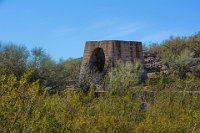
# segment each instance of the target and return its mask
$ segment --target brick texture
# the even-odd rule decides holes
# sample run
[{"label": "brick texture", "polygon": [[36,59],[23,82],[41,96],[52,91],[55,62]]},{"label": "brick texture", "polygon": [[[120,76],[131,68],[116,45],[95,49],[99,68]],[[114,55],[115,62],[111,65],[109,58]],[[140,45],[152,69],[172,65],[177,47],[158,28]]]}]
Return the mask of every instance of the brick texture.
[{"label": "brick texture", "polygon": [[[117,60],[121,60],[125,62],[134,62],[135,59],[141,59],[143,63],[144,60],[143,55],[142,44],[141,42],[131,41],[125,41],[114,40],[110,41],[90,41],[86,42],[83,59],[82,62],[82,71],[87,67],[91,66],[94,61],[92,60],[94,55],[95,50],[102,50],[104,55],[99,56],[99,58],[102,58],[104,56],[105,59],[102,59],[102,62],[100,62],[96,61],[96,65],[98,63],[103,63],[104,69],[102,70],[107,71],[108,68],[111,67],[115,66],[115,64]],[[97,54],[95,60],[98,60],[98,52]],[[101,53],[102,55],[102,52]]]}]

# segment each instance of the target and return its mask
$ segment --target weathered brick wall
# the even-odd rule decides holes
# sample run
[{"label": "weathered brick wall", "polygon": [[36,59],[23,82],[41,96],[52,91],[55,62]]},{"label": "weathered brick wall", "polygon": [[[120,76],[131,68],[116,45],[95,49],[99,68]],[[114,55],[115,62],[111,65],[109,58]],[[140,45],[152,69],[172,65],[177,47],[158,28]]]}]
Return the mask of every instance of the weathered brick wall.
[{"label": "weathered brick wall", "polygon": [[[86,42],[82,64],[80,75],[80,81],[82,81],[84,76],[87,76],[88,73],[94,73],[92,77],[93,80],[94,78],[94,82],[92,83],[98,83],[105,75],[109,67],[114,67],[116,62],[119,60],[121,60],[125,62],[133,62],[137,59],[141,59],[143,63],[144,62],[142,46],[142,44],[141,42],[129,41],[123,41],[113,40],[111,41],[90,41]],[[87,71],[89,70],[90,72]]]},{"label": "weathered brick wall", "polygon": [[91,56],[92,56],[93,51],[97,48],[102,48],[104,52],[105,56],[105,60],[106,64],[108,64],[110,59],[112,59],[113,54],[113,50],[112,48],[113,42],[111,41],[100,41],[102,42],[94,41],[90,41],[86,42],[84,53],[82,64],[82,66],[83,66],[88,63],[89,64]]},{"label": "weathered brick wall", "polygon": [[83,70],[86,64],[90,64],[90,60],[93,53],[95,49],[100,48],[102,48],[104,52],[105,56],[105,67],[107,67],[114,66],[114,65],[117,60],[121,60],[127,62],[134,62],[135,59],[141,59],[142,61],[144,60],[143,57],[142,43],[141,42],[129,41],[88,41],[85,46],[84,55],[82,63],[82,68]]},{"label": "weathered brick wall", "polygon": [[[112,41],[107,40],[109,41],[90,41],[86,42],[82,64],[80,75],[80,81],[82,85],[86,84],[84,80],[84,76],[88,77],[87,76],[92,74],[92,83],[99,84],[105,75],[109,67],[114,67],[116,62],[119,60],[121,60],[125,62],[133,62],[137,59],[140,59],[144,63],[142,44],[141,42],[129,41],[110,40]],[[84,88],[88,88],[86,87],[81,88],[85,90]]]},{"label": "weathered brick wall", "polygon": [[125,61],[126,63],[126,61],[130,62],[134,62],[135,59],[139,59],[143,60],[143,59],[142,43],[141,42],[125,41],[113,41],[113,49],[114,53],[113,58],[114,62],[119,59]]}]

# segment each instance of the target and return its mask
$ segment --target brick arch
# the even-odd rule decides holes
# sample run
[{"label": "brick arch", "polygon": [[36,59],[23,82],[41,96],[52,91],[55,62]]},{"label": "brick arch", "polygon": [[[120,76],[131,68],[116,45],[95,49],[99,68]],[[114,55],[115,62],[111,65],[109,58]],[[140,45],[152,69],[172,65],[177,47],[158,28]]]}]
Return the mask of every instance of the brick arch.
[{"label": "brick arch", "polygon": [[[84,75],[91,74],[91,73],[90,69],[96,67],[99,73],[93,73],[92,72],[94,82],[102,80],[104,76],[105,76],[110,67],[115,67],[116,62],[120,59],[121,60],[124,62],[133,62],[137,59],[140,59],[142,62],[142,64],[144,60],[143,58],[142,43],[140,42],[130,41],[110,40],[107,40],[103,41],[90,41],[86,42],[82,64],[80,74],[80,80],[81,82],[83,78],[84,80]],[[99,74],[100,76],[96,77],[98,76],[95,74]],[[104,57],[103,55],[104,52]],[[99,58],[99,62],[98,60]]]},{"label": "brick arch", "polygon": [[99,48],[95,48],[92,53],[90,57],[89,63],[90,69],[96,72],[102,72],[104,70],[105,62],[105,54],[103,48],[97,47]]}]

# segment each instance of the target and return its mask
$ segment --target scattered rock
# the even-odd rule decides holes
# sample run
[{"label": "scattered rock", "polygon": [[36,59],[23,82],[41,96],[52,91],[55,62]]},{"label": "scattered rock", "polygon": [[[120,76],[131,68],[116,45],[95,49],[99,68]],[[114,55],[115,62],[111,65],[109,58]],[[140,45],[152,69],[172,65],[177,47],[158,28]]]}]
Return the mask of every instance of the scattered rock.
[{"label": "scattered rock", "polygon": [[159,75],[161,73],[168,73],[169,68],[168,64],[163,62],[160,58],[156,57],[156,55],[148,52],[145,52],[144,55],[144,60],[146,68],[148,78],[152,78]]}]

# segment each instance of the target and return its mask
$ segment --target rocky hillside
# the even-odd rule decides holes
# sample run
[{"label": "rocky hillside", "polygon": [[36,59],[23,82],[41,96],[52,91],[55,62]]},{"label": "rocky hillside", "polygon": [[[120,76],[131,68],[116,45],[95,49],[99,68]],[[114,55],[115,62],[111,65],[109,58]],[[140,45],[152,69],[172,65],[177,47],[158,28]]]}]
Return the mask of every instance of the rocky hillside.
[{"label": "rocky hillside", "polygon": [[149,52],[145,52],[144,55],[144,60],[147,73],[147,74],[149,78],[159,74],[162,73],[168,73],[169,67],[169,65],[168,64],[163,62],[160,58],[156,57],[156,55]]}]

